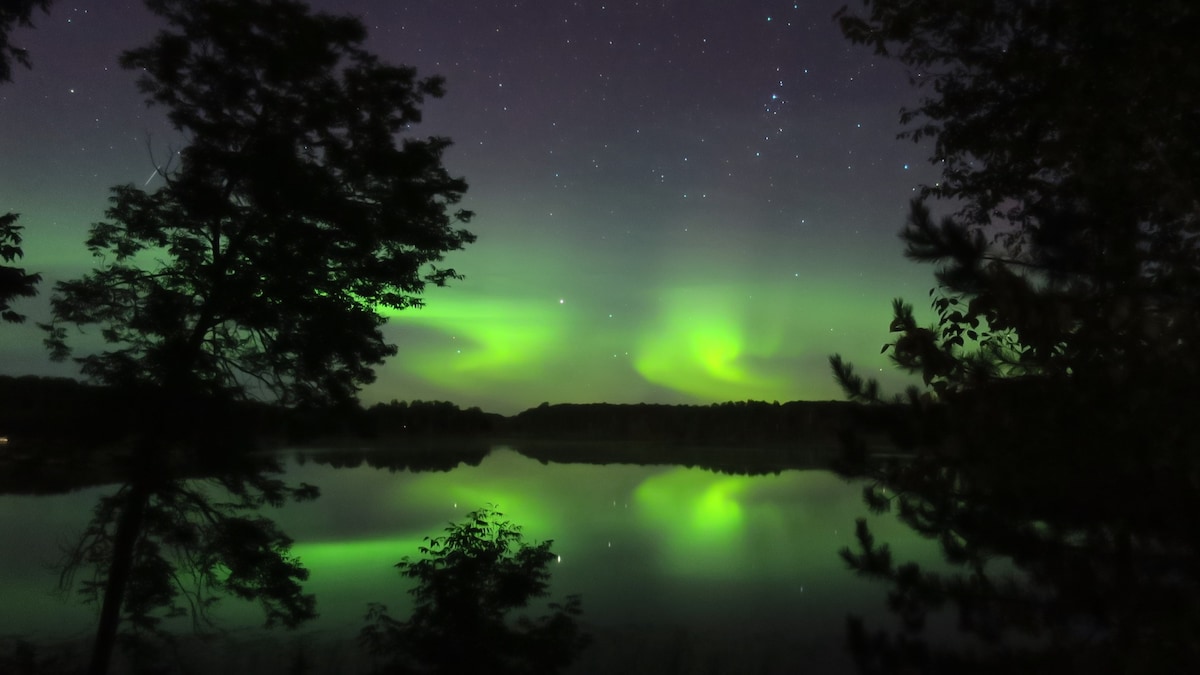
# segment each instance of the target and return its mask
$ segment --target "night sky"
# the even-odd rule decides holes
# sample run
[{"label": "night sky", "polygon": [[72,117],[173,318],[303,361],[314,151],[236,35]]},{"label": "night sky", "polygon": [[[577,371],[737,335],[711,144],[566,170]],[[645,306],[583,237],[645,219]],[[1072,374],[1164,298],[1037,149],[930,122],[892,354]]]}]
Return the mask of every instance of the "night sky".
[{"label": "night sky", "polygon": [[[500,2],[356,0],[313,2],[315,8],[361,16],[370,30],[368,47],[388,62],[409,64],[447,79],[447,97],[427,103],[419,135],[447,135],[456,143],[445,158],[451,173],[466,177],[478,242],[446,260],[467,279],[426,294],[427,307],[396,314],[386,332],[400,349],[362,394],[363,401],[437,399],[507,414],[545,401],[708,403],[723,400],[841,399],[826,358],[837,351],[892,386],[900,380],[879,348],[887,340],[891,298],[902,295],[922,309],[933,281],[930,269],[904,260],[897,234],[916,185],[937,181],[928,146],[896,139],[899,109],[918,100],[902,68],[844,40],[831,17],[843,0],[803,2],[701,0]],[[73,375],[71,366],[48,363],[35,322],[47,318],[50,281],[78,275],[92,264],[83,242],[88,225],[101,218],[111,185],[130,183],[156,189],[152,156],[161,162],[186,142],[137,94],[133,74],[115,65],[119,51],[147,43],[157,29],[156,19],[134,0],[58,1],[33,31],[19,30],[13,41],[29,49],[34,70],[15,69],[13,83],[0,87],[0,211],[20,211],[26,239],[24,266],[47,277],[39,297],[15,306],[32,317],[24,327],[0,326],[0,373]]]}]

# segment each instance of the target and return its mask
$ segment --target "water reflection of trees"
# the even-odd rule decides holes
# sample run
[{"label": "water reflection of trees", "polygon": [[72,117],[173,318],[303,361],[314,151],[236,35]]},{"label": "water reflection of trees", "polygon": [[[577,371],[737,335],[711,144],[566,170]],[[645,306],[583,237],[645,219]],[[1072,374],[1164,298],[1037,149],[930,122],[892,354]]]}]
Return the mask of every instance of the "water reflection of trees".
[{"label": "water reflection of trees", "polygon": [[282,507],[286,501],[316,498],[318,492],[311,486],[291,487],[262,473],[243,473],[198,480],[162,480],[147,489],[128,482],[99,500],[85,529],[64,559],[59,584],[65,589],[76,587],[87,602],[98,603],[111,569],[117,519],[135,491],[147,492],[143,524],[135,549],[123,618],[135,634],[143,632],[159,635],[163,619],[188,616],[194,628],[203,630],[215,626],[210,612],[224,594],[257,602],[262,607],[268,628],[277,624],[292,628],[315,616],[313,596],[302,593],[299,582],[307,578],[307,571],[288,553],[292,542],[271,520],[258,514],[263,507]]},{"label": "water reflection of trees", "polygon": [[114,647],[121,646],[122,655],[134,670],[161,668],[180,629],[208,634],[220,631],[212,613],[225,597],[255,602],[262,611],[265,625],[293,628],[316,616],[315,598],[301,587],[309,573],[290,552],[292,540],[259,511],[265,507],[278,507],[289,501],[313,499],[319,492],[310,485],[290,486],[276,476],[280,465],[268,458],[249,459],[243,454],[215,465],[210,457],[200,462],[184,460],[194,452],[181,452],[187,445],[175,445],[175,452],[162,452],[176,461],[109,467],[123,477],[112,492],[99,499],[84,530],[64,552],[59,579],[60,588],[100,607],[100,626],[92,661],[106,663]]},{"label": "water reflection of trees", "polygon": [[578,463],[595,465],[624,464],[692,467],[732,475],[776,475],[785,470],[799,470],[828,467],[834,456],[834,445],[820,445],[773,444],[755,446],[689,445],[626,441],[581,442],[520,439],[506,444],[518,453],[542,463]]},{"label": "water reflection of trees", "polygon": [[299,462],[312,462],[336,468],[356,468],[365,464],[372,468],[396,472],[449,471],[461,465],[478,466],[491,451],[493,446],[485,442],[428,442],[400,443],[395,442],[364,447],[324,449],[307,449],[297,451],[296,456]]},{"label": "water reflection of trees", "polygon": [[[1186,672],[1200,661],[1194,638],[1200,628],[1200,577],[1197,573],[1197,520],[1200,504],[1192,461],[1171,461],[1166,427],[1124,428],[1139,412],[1111,409],[1117,401],[1081,400],[1078,390],[1033,385],[1014,388],[968,419],[959,418],[941,444],[919,448],[914,458],[862,463],[849,474],[872,479],[864,494],[874,511],[893,511],[919,534],[937,540],[953,573],[936,573],[898,559],[859,522],[857,548],[842,555],[858,573],[890,582],[889,606],[902,619],[903,631],[893,636],[874,631],[857,620],[851,623],[850,642],[866,672],[893,672],[916,665],[930,672],[1130,672],[1135,663],[1146,672]],[[971,649],[948,649],[923,635],[929,617],[943,611],[951,612]],[[1011,415],[1027,422],[1029,433],[1014,435],[1003,419]]]}]

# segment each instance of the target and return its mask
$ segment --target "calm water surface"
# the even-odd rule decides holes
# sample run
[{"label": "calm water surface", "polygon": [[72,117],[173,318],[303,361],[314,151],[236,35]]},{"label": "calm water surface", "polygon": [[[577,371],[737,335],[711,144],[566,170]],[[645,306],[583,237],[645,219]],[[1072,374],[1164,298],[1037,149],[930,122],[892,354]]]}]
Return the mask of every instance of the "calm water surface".
[{"label": "calm water surface", "polygon": [[[844,616],[850,612],[885,619],[883,588],[847,573],[836,551],[853,543],[854,519],[867,516],[878,539],[890,543],[900,559],[931,560],[936,550],[889,517],[869,517],[861,499],[861,487],[821,470],[788,470],[777,475],[739,476],[677,466],[543,464],[499,446],[477,466],[461,466],[450,472],[392,472],[365,466],[336,469],[293,455],[286,466],[286,479],[320,486],[322,498],[269,513],[296,541],[294,552],[312,572],[306,589],[316,594],[321,618],[301,631],[302,640],[345,643],[360,628],[367,602],[385,602],[398,617],[405,613],[407,586],[391,565],[470,510],[491,504],[523,528],[527,540],[554,539],[554,595],[582,594],[585,621],[596,639],[577,672],[795,672],[846,672],[847,662],[841,651]],[[0,569],[5,589],[0,635],[25,635],[36,639],[87,638],[95,610],[54,594],[58,553],[82,529],[97,498],[112,487],[52,497],[0,497]],[[258,618],[253,607],[227,599],[217,614],[234,635],[248,635]],[[274,640],[296,640],[282,631]]]}]

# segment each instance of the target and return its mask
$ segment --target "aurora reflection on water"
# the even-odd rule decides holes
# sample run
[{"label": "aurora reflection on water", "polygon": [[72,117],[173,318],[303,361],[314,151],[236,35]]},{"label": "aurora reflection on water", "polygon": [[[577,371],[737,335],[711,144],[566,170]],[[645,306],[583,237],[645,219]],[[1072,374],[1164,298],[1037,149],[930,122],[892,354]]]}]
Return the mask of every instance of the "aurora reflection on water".
[{"label": "aurora reflection on water", "polygon": [[[555,594],[582,593],[585,621],[593,631],[674,631],[680,634],[720,634],[737,643],[748,635],[797,634],[838,654],[844,615],[851,613],[882,615],[884,591],[847,573],[836,551],[853,542],[854,519],[866,516],[859,487],[822,470],[791,470],[764,476],[731,475],[678,466],[542,464],[507,448],[497,448],[477,466],[461,466],[449,472],[390,472],[365,466],[337,469],[310,461],[288,463],[286,479],[320,485],[320,499],[269,513],[296,541],[293,551],[312,572],[306,590],[317,594],[320,619],[305,629],[349,637],[360,628],[367,602],[384,601],[396,616],[403,616],[407,588],[391,566],[405,555],[415,555],[423,540],[474,508],[490,503],[524,528],[526,540],[554,539],[553,550],[561,557],[551,586]],[[10,600],[0,621],[0,635],[26,634],[35,637],[86,637],[93,610],[51,595],[56,577],[46,564],[82,525],[102,487],[54,497],[0,496],[1,529],[10,543],[0,562]],[[930,559],[934,550],[890,517],[871,517],[873,529],[902,558]],[[250,627],[260,620],[254,607],[226,599],[217,614],[228,628]]]}]

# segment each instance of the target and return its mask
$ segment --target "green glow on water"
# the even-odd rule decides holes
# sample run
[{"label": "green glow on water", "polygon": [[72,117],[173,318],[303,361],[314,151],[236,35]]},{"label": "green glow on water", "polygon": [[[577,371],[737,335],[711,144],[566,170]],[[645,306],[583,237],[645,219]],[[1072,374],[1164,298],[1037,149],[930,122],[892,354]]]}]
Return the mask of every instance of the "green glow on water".
[{"label": "green glow on water", "polygon": [[[285,478],[321,486],[320,499],[264,512],[295,540],[292,552],[311,573],[304,589],[316,595],[320,618],[307,629],[353,636],[362,626],[368,602],[386,603],[394,617],[406,616],[411,585],[393,566],[403,558],[419,556],[419,547],[471,510],[490,503],[522,528],[527,542],[554,540],[553,550],[562,560],[552,568],[554,594],[581,593],[586,620],[598,625],[619,626],[632,622],[666,626],[737,626],[752,630],[784,623],[798,630],[838,633],[847,612],[878,612],[883,605],[882,589],[847,574],[836,550],[853,542],[854,518],[866,515],[858,487],[824,471],[787,471],[778,475],[738,476],[676,466],[542,464],[509,450],[494,450],[479,466],[424,473],[392,472],[370,468],[336,469],[313,462],[291,465]],[[70,603],[45,603],[55,580],[47,565],[85,524],[96,497],[94,492],[42,498],[8,497],[0,499],[0,534],[16,544],[0,555],[0,572],[11,587],[11,611],[0,617],[0,634],[87,630],[95,609]],[[935,548],[890,519],[871,518],[873,531],[904,559],[929,560]],[[215,611],[224,625],[232,628],[261,626],[262,614],[254,604],[225,598]]]},{"label": "green glow on water", "polygon": [[404,556],[415,554],[417,547],[425,543],[422,537],[405,536],[388,538],[348,540],[333,540],[329,542],[306,542],[293,545],[292,554],[301,559],[309,570],[317,569],[319,577],[348,579],[367,569],[377,569],[381,566],[393,565]]},{"label": "green glow on water", "polygon": [[561,531],[570,526],[563,523],[552,503],[543,495],[528,490],[520,474],[490,463],[494,468],[491,472],[480,467],[461,467],[451,472],[414,474],[411,480],[392,487],[392,502],[397,510],[431,510],[445,516],[433,524],[433,534],[439,534],[448,523],[479,507],[490,505],[503,514],[504,518],[518,524],[532,537],[547,537],[549,532]]},{"label": "green glow on water", "polygon": [[660,533],[664,546],[663,565],[669,573],[691,577],[718,577],[734,575],[737,568],[746,562],[745,538],[746,514],[742,501],[745,491],[753,479],[742,476],[721,476],[677,466],[668,472],[649,478],[637,488],[634,497],[639,509],[638,515],[645,526]]}]

